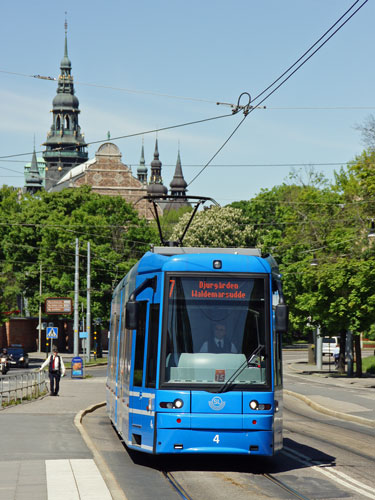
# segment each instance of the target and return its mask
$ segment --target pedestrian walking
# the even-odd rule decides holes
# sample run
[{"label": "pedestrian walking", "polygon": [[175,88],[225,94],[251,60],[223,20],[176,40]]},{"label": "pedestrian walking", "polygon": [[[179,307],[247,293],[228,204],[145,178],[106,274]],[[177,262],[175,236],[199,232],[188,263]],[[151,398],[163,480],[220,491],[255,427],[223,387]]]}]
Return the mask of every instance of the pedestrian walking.
[{"label": "pedestrian walking", "polygon": [[57,347],[53,347],[53,351],[43,363],[38,371],[42,371],[48,364],[49,371],[50,387],[50,396],[58,396],[59,389],[60,377],[65,375],[65,366],[62,357],[58,355],[58,351]]}]

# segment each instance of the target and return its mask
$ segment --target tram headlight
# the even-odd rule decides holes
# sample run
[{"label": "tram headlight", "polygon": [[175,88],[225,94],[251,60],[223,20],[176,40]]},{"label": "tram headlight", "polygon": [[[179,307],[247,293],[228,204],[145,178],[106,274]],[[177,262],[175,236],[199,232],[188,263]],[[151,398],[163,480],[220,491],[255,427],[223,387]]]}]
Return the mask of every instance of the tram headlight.
[{"label": "tram headlight", "polygon": [[272,405],[268,403],[259,403],[259,402],[255,400],[251,400],[253,401],[250,401],[249,406],[252,410],[270,410],[272,407]]},{"label": "tram headlight", "polygon": [[178,398],[173,401],[165,402],[160,402],[159,404],[161,408],[174,409],[180,409],[183,407],[184,403],[180,398]]},{"label": "tram headlight", "polygon": [[253,410],[259,409],[258,408],[259,404],[258,401],[254,400],[252,400],[251,402],[250,400],[249,407]]}]

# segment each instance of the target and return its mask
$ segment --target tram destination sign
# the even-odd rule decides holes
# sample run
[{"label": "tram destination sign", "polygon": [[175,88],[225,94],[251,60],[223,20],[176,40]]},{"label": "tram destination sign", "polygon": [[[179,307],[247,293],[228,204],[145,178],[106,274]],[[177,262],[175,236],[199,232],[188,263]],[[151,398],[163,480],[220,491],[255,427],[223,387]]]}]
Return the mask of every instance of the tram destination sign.
[{"label": "tram destination sign", "polygon": [[194,287],[191,294],[192,298],[235,299],[246,299],[246,293],[241,290],[241,286],[239,282],[231,280],[226,280],[204,281],[200,280],[194,290]]},{"label": "tram destination sign", "polygon": [[[246,300],[249,298],[251,290],[253,286],[253,280],[235,279],[224,278],[208,278],[204,279],[196,278],[186,278],[182,280],[185,298],[195,299]],[[170,284],[169,297],[171,298],[177,287],[176,284],[177,279],[170,279]]]},{"label": "tram destination sign", "polygon": [[72,299],[68,298],[47,298],[45,301],[45,314],[72,314]]}]

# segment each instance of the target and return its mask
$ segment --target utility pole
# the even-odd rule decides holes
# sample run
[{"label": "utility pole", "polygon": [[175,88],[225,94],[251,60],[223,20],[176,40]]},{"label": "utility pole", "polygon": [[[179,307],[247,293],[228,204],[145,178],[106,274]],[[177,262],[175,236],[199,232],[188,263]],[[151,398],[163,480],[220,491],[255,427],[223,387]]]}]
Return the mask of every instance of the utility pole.
[{"label": "utility pole", "polygon": [[40,263],[40,274],[39,293],[40,294],[39,301],[39,316],[38,335],[38,353],[41,353],[41,330],[42,324],[41,326],[42,316],[42,303],[41,305],[42,297],[42,263]]},{"label": "utility pole", "polygon": [[86,359],[89,363],[90,360],[91,348],[91,263],[90,246],[90,242],[87,242],[87,305],[86,318],[87,340],[87,346]]},{"label": "utility pole", "polygon": [[79,354],[78,334],[79,326],[79,241],[77,237],[76,240],[75,264],[75,276],[74,299],[74,326],[73,324],[74,332],[74,348],[73,353],[76,358]]},{"label": "utility pole", "polygon": [[353,377],[354,364],[353,349],[353,335],[352,331],[349,330],[347,333],[345,350],[347,362],[347,373],[348,377]]},{"label": "utility pole", "polygon": [[316,365],[318,370],[321,371],[322,369],[322,338],[320,334],[320,328],[318,325],[316,333]]}]

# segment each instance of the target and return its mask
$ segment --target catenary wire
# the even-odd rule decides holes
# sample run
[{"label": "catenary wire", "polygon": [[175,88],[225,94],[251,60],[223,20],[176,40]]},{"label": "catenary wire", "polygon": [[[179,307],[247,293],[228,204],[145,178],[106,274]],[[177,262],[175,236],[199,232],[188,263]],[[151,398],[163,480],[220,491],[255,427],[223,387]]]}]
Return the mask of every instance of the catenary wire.
[{"label": "catenary wire", "polygon": [[[365,5],[369,0],[365,0],[322,44],[274,89],[256,105],[258,106],[271,96],[279,88],[319,50]],[[253,99],[254,102],[257,99],[266,92],[285,75],[300,61],[349,13],[360,0],[356,0],[352,6],[317,40],[302,56],[271,84]],[[172,129],[206,122],[226,117],[232,116],[233,113],[209,118],[161,128],[138,133],[130,134],[113,138],[111,140],[116,140],[144,135]],[[245,120],[249,113],[253,111],[256,108],[252,108],[235,128],[234,130],[218,150],[211,158],[207,164],[203,167],[202,171],[198,173],[188,185],[190,185],[205,169],[226,145]],[[1,71],[0,72],[50,80],[55,80],[54,78],[48,77],[42,77],[39,75],[28,75],[20,73]],[[1,156],[0,159],[10,158],[20,156],[29,155],[33,153],[29,152],[20,154]],[[105,140],[100,140],[87,143],[89,145],[105,142]],[[64,148],[65,151],[70,148]],[[40,153],[43,151],[39,151],[36,153]]]},{"label": "catenary wire", "polygon": [[[255,105],[251,107],[237,126],[216,152],[194,178],[189,182],[187,186],[190,186],[203,172],[210,164],[212,161],[225,146],[244,122],[248,116],[272,95],[283,85],[311,58],[347,23],[369,0],[365,0],[341,25],[325,40],[305,59],[272,90]],[[305,56],[301,56],[295,63],[266,89],[256,96],[256,97],[252,102],[256,101],[258,98],[266,92],[296,65]],[[340,19],[340,20],[357,4],[359,0],[357,0],[352,6]],[[306,53],[307,54],[319,42],[318,40]],[[327,33],[340,21],[338,21],[325,33]],[[319,39],[322,40],[325,35]]]},{"label": "catenary wire", "polygon": [[[216,120],[234,116],[230,112],[229,114],[225,114],[198,120],[196,120],[175,125],[158,128],[136,133],[119,136],[111,138],[112,141],[146,135],[168,130],[184,127]],[[34,151],[27,153],[21,153],[10,155],[6,155],[0,156],[0,160],[22,156],[31,155],[34,153]],[[88,146],[95,144],[103,143],[108,141],[108,138],[104,139],[85,143]],[[75,148],[75,146],[69,146],[71,147],[58,148],[54,148],[53,151],[61,151],[59,150],[69,151],[69,149]],[[43,153],[43,150],[35,151],[36,154]]]},{"label": "catenary wire", "polygon": [[286,70],[275,80],[265,89],[254,98],[254,102],[276,84],[279,81],[309,53],[320,41],[324,39],[327,34],[350,12],[360,0],[356,0],[349,8],[330,28],[311,46],[301,55],[299,59],[298,59]]}]

